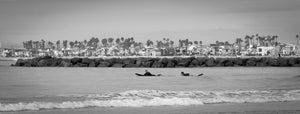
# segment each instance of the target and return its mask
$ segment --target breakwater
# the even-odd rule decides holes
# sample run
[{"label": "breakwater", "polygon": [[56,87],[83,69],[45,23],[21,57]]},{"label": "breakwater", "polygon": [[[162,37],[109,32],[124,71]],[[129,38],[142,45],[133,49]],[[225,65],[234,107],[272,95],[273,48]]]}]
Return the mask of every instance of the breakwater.
[{"label": "breakwater", "polygon": [[16,63],[11,66],[30,67],[137,67],[160,68],[164,68],[187,67],[241,67],[239,66],[258,67],[271,66],[278,67],[300,67],[300,57],[281,57],[277,58],[271,57],[257,57],[237,58],[231,57],[227,58],[223,57],[147,57],[121,58],[117,57],[113,58],[58,58],[48,56],[44,57],[41,57],[29,59],[18,59]]}]

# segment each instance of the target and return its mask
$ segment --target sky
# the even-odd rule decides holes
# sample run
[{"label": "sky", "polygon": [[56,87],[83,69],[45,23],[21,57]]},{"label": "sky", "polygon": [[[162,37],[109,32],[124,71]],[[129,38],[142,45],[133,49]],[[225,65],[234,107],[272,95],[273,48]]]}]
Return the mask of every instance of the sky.
[{"label": "sky", "polygon": [[263,35],[279,35],[278,41],[289,43],[295,43],[297,34],[300,34],[300,0],[0,0],[0,41],[2,47],[21,47],[23,41],[30,40],[39,40],[43,39],[47,41],[67,40],[71,41],[89,39],[93,37],[103,38],[134,37],[136,41],[144,42],[149,39],[155,41],[164,38],[168,38],[176,42],[180,39],[187,39],[201,41],[205,44],[215,43],[216,40],[234,42],[236,38],[243,38],[247,35],[252,35],[256,34]]}]

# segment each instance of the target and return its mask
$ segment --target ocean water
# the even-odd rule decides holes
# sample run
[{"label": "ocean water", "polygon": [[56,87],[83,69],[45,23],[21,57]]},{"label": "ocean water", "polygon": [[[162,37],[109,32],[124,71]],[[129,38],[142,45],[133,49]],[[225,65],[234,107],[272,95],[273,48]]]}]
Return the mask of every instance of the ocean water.
[{"label": "ocean water", "polygon": [[[178,105],[182,106],[199,105],[229,103],[253,103],[276,102],[292,102],[300,100],[300,68],[294,67],[233,67],[189,68],[70,68],[48,67],[31,68],[21,67],[10,67],[11,61],[0,61],[0,111],[48,110],[65,109],[83,108],[100,107],[104,108],[109,107],[133,107],[162,106],[171,106]],[[134,73],[143,73],[146,69],[155,74],[161,74],[164,76],[154,77],[139,77],[134,75]],[[188,77],[180,76],[180,71],[188,72],[195,75],[203,72],[204,76],[192,76]]]}]

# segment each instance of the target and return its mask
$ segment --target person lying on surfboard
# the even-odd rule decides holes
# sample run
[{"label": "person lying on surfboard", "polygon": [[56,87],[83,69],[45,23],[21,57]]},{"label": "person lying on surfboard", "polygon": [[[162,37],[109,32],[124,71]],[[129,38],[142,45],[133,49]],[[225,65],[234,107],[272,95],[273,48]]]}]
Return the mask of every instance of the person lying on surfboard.
[{"label": "person lying on surfboard", "polygon": [[162,74],[158,74],[156,75],[151,73],[147,70],[146,69],[144,74],[134,73],[138,76],[162,76]]},{"label": "person lying on surfboard", "polygon": [[144,76],[153,76],[153,74],[152,74],[147,70],[145,70],[145,72]]},{"label": "person lying on surfboard", "polygon": [[[194,76],[189,74],[191,73],[187,73],[181,72],[181,75],[184,76]],[[196,75],[198,76],[202,76],[204,74],[202,73],[200,74]]]}]

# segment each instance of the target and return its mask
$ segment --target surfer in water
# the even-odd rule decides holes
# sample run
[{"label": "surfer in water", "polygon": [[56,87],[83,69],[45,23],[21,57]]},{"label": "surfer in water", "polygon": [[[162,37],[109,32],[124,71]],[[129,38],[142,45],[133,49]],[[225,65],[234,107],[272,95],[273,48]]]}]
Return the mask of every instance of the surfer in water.
[{"label": "surfer in water", "polygon": [[152,74],[147,70],[145,70],[145,72],[144,76],[153,76],[153,74]]},{"label": "surfer in water", "polygon": [[190,74],[188,73],[181,72],[181,75],[184,76],[190,76]]},{"label": "surfer in water", "polygon": [[[189,74],[191,73],[187,73],[181,72],[181,75],[184,76],[194,76]],[[202,76],[204,74],[202,73],[197,75],[195,76]]]}]

